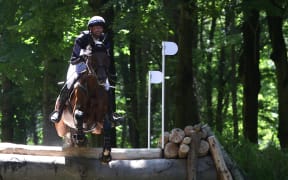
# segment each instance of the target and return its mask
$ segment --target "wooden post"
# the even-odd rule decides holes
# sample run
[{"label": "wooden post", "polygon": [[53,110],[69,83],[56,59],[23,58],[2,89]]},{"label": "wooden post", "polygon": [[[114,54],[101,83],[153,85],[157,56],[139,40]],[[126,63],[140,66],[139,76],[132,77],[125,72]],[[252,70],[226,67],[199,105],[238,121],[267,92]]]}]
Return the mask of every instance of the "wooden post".
[{"label": "wooden post", "polygon": [[214,136],[214,137],[219,145],[220,145],[220,148],[225,162],[229,169],[231,173],[233,178],[236,180],[243,180],[245,179],[238,166],[235,162],[232,161],[232,160],[227,153],[222,147],[217,139],[214,135],[214,134],[211,129],[208,125],[204,125],[203,127],[202,125],[202,131],[205,131],[208,137],[209,136]]},{"label": "wooden post", "polygon": [[233,179],[226,165],[221,152],[220,147],[216,140],[214,136],[210,136],[209,138],[208,136],[208,142],[210,146],[210,151],[214,160],[216,168],[221,180],[233,180]]},{"label": "wooden post", "polygon": [[199,132],[193,131],[191,134],[191,139],[190,148],[187,159],[187,180],[196,180],[197,175],[196,170],[197,165],[198,151],[199,149],[201,136],[200,136]]}]

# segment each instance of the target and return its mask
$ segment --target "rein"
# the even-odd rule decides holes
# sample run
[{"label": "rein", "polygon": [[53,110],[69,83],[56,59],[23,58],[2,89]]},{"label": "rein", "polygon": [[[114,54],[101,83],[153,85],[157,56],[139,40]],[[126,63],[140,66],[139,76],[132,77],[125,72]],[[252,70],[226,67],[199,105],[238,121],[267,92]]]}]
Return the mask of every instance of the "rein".
[{"label": "rein", "polygon": [[[106,83],[104,82],[102,83],[100,82],[98,77],[97,74],[93,68],[92,66],[91,68],[91,62],[90,64],[91,59],[88,59],[92,57],[90,55],[88,58],[87,56],[86,64],[88,72],[88,76],[89,75],[95,76],[98,85],[104,87],[104,88],[106,87]],[[102,68],[106,70],[105,71],[107,78],[105,80],[109,79],[108,78],[108,70],[107,70],[108,68],[104,65],[98,65],[98,68]],[[110,86],[109,84],[109,88],[114,88],[115,90],[115,86]]]}]

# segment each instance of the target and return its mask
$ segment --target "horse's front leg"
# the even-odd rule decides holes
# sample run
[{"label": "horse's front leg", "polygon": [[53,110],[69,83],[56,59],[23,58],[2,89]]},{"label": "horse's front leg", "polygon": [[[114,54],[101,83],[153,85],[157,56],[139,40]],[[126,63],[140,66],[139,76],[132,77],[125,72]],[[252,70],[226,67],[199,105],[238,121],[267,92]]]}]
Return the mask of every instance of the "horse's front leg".
[{"label": "horse's front leg", "polygon": [[84,115],[84,111],[83,111],[79,109],[75,109],[74,114],[74,118],[77,131],[82,132],[83,132]]},{"label": "horse's front leg", "polygon": [[76,145],[81,146],[85,146],[87,143],[87,139],[85,135],[83,127],[85,115],[84,108],[85,110],[85,95],[80,89],[76,89],[75,92],[76,97],[74,109],[74,121],[76,128],[76,132],[73,136],[73,138],[75,142]]},{"label": "horse's front leg", "polygon": [[101,159],[103,163],[107,163],[112,160],[111,153],[111,123],[107,114],[104,119],[103,130],[103,135],[104,139],[103,150]]},{"label": "horse's front leg", "polygon": [[87,139],[84,132],[83,128],[84,116],[84,112],[78,109],[76,109],[74,113],[75,124],[76,126],[76,131],[73,135],[73,139],[74,139],[76,145],[79,146],[85,146],[87,143]]}]

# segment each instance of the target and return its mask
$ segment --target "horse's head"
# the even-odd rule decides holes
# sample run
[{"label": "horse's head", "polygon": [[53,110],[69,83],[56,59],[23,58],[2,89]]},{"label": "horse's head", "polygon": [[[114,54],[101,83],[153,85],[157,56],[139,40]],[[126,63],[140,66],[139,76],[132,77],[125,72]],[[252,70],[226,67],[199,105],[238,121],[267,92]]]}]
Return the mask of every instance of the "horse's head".
[{"label": "horse's head", "polygon": [[110,63],[110,59],[106,52],[95,52],[92,54],[93,55],[88,57],[88,61],[87,64],[89,73],[95,73],[97,77],[98,81],[100,81],[100,83],[104,83],[108,77],[108,70]]}]

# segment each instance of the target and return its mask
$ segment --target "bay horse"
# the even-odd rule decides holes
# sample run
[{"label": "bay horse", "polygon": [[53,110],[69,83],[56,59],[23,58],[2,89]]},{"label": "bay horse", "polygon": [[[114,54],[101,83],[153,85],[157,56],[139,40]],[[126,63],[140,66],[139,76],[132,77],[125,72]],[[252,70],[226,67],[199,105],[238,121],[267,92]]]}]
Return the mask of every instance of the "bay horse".
[{"label": "bay horse", "polygon": [[99,134],[104,134],[104,142],[102,156],[102,161],[109,162],[111,158],[110,154],[111,150],[110,137],[111,123],[109,117],[109,99],[108,91],[104,88],[105,83],[108,79],[108,68],[110,64],[110,60],[106,52],[96,52],[86,58],[86,64],[87,68],[85,72],[82,73],[74,85],[74,88],[66,105],[59,123],[55,123],[56,130],[59,136],[64,138],[64,146],[69,147],[81,147],[87,145],[86,133]]}]

